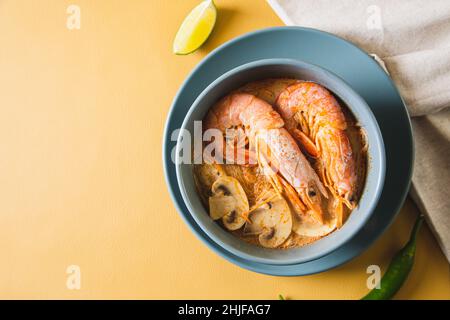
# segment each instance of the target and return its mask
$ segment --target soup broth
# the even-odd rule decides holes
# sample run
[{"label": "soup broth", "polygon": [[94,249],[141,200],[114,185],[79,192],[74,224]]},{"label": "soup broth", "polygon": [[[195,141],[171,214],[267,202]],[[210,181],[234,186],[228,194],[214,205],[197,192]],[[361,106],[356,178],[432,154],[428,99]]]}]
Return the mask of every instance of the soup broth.
[{"label": "soup broth", "polygon": [[[277,193],[277,185],[265,172],[262,168],[260,156],[257,165],[217,164],[212,161],[206,161],[202,164],[194,165],[194,176],[198,193],[206,210],[211,214],[212,206],[216,209],[217,202],[212,202],[211,198],[222,200],[232,208],[237,202],[231,202],[229,198],[235,195],[234,192],[213,184],[221,177],[230,177],[236,180],[240,186],[236,190],[236,194],[241,194],[239,190],[243,190],[247,203],[243,201],[238,210],[232,210],[225,216],[216,220],[221,226],[243,241],[256,245],[261,245],[272,248],[283,249],[307,245],[325,236],[340,227],[337,221],[337,211],[341,217],[343,224],[353,209],[338,200],[338,195],[334,193],[330,180],[324,172],[324,162],[320,155],[312,156],[307,150],[305,145],[296,140],[299,149],[322,182],[326,190],[326,196],[322,196],[320,201],[322,221],[317,220],[308,205],[308,196],[314,197],[320,190],[309,191],[306,200],[302,199],[297,188],[283,184],[282,192],[277,196],[271,196]],[[353,115],[345,104],[336,97],[333,98],[338,102],[346,123],[346,127],[343,131],[350,144],[352,160],[355,164],[351,168],[356,176],[351,201],[356,205],[363,191],[368,163],[367,154],[367,143],[364,132]],[[283,92],[300,81],[296,79],[267,79],[246,84],[234,92],[250,94],[262,100],[271,106],[276,106],[278,97]],[[287,202],[290,217],[282,216],[277,216],[274,208],[285,208]],[[235,220],[237,216],[242,219],[232,226],[227,221]],[[279,174],[278,182],[289,182],[285,177]],[[297,193],[292,194],[287,191],[296,189]],[[261,215],[273,214],[270,219]],[[282,237],[276,241],[272,239],[277,236]],[[256,219],[260,225],[255,229]],[[284,223],[282,229],[277,223]],[[286,227],[293,229],[285,231]],[[245,127],[246,132],[251,132]],[[293,201],[292,197],[298,198]]]}]

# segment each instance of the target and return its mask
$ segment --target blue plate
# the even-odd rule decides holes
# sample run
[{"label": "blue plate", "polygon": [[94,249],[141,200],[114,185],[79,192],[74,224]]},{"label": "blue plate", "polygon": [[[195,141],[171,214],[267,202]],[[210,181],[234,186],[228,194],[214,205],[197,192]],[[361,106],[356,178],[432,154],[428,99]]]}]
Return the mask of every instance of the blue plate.
[{"label": "blue plate", "polygon": [[[327,33],[312,29],[296,27],[277,27],[250,33],[230,41],[210,53],[192,72],[181,87],[174,100],[166,124],[163,145],[163,159],[166,181],[172,198],[179,212],[192,231],[210,248],[229,261],[249,270],[265,274],[284,276],[296,276],[322,272],[342,264],[361,254],[380,236],[393,220],[405,200],[410,183],[413,163],[413,145],[410,119],[400,95],[389,77],[370,56],[349,42]],[[364,98],[375,115],[382,133],[386,152],[386,176],[384,188],[375,212],[365,226],[348,242],[340,248],[321,258],[304,263],[291,265],[274,265],[252,262],[238,257],[224,250],[209,238],[194,221],[184,203],[178,186],[174,164],[171,158],[171,153],[176,143],[171,137],[174,130],[179,129],[188,110],[198,95],[213,81],[222,74],[239,65],[253,61],[268,58],[285,58],[296,59],[318,65],[333,72],[342,78],[357,92]]]}]

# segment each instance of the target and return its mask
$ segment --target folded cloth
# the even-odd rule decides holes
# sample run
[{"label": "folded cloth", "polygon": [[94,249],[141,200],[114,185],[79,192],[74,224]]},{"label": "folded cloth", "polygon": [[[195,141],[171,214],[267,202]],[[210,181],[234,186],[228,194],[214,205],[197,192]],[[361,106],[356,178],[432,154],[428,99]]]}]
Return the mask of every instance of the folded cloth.
[{"label": "folded cloth", "polygon": [[406,104],[412,118],[415,147],[415,161],[412,181],[411,196],[424,214],[444,253],[450,263],[450,185],[450,108],[450,0],[400,0],[396,1],[388,0],[266,0],[286,24],[314,28],[335,34],[354,43],[366,51],[375,55],[376,60],[382,62],[398,88]]}]

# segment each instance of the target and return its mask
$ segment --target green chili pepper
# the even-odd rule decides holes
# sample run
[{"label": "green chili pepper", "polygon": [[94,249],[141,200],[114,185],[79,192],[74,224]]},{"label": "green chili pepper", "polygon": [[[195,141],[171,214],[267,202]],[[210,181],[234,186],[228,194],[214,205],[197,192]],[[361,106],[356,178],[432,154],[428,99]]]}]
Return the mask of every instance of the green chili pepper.
[{"label": "green chili pepper", "polygon": [[417,219],[414,226],[408,243],[398,252],[392,260],[386,272],[381,280],[380,289],[373,288],[362,300],[384,300],[391,299],[401,287],[407,278],[413,266],[416,248],[416,238],[423,221],[423,217],[421,214]]}]

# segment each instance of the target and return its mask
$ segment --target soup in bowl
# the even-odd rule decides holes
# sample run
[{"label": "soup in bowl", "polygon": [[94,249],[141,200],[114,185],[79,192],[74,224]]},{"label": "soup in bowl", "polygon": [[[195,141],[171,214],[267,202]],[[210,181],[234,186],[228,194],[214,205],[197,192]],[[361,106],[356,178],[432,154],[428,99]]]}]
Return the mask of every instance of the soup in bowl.
[{"label": "soup in bowl", "polygon": [[323,256],[343,245],[363,226],[375,208],[383,186],[385,170],[385,158],[382,138],[375,118],[364,100],[337,76],[319,67],[299,61],[286,59],[269,59],[252,62],[238,67],[224,74],[208,86],[193,103],[182,125],[176,151],[177,176],[183,198],[192,216],[209,237],[225,249],[242,258],[257,262],[273,264],[290,264],[306,262]]}]

